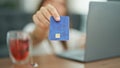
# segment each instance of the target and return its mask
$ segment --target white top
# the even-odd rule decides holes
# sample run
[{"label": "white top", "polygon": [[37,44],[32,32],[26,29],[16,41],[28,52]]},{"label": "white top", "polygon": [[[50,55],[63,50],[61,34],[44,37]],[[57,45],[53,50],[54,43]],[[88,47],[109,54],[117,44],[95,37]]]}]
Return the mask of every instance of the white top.
[{"label": "white top", "polygon": [[[51,46],[46,38],[45,40],[44,40],[36,46],[37,47],[32,48],[32,55],[40,55],[43,54],[41,55],[45,54],[49,54],[53,53],[52,50]],[[79,42],[80,44],[80,40],[79,40],[81,36],[81,32],[77,30],[73,29],[70,29],[70,31],[69,40],[67,41],[68,49],[74,49],[80,47]],[[55,54],[56,53],[59,53],[63,51],[63,48],[61,43],[59,42],[61,41],[51,41],[52,45],[54,49]],[[22,30],[28,32],[32,32],[34,30],[35,26],[35,24],[34,23],[30,23],[26,26],[24,26],[26,27]]]}]

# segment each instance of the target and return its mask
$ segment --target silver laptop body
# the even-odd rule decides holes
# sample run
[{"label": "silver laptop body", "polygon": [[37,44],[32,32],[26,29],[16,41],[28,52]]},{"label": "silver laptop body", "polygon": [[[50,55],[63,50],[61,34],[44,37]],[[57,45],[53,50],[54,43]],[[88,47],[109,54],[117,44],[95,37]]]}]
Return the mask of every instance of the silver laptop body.
[{"label": "silver laptop body", "polygon": [[86,42],[85,51],[81,50],[72,50],[64,52],[65,53],[58,54],[58,56],[65,58],[74,60],[81,61],[85,62],[98,60],[107,58],[116,57],[120,57],[120,2],[91,2],[90,4],[88,16],[87,23],[87,30],[86,34],[87,34]]}]

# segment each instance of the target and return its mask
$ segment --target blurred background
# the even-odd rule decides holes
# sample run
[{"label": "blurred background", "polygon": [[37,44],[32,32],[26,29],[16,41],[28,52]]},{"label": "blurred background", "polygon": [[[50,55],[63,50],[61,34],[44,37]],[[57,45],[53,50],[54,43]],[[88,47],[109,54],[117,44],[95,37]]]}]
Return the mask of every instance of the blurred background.
[{"label": "blurred background", "polygon": [[[32,16],[35,11],[36,11],[38,4],[42,1],[40,0],[0,0],[0,58],[2,57],[6,57],[8,56],[8,52],[6,44],[6,33],[10,30],[22,30],[24,27],[26,25],[31,22],[32,22]],[[86,23],[89,6],[89,2],[92,1],[100,1],[98,2],[113,1],[111,0],[68,0],[67,4],[69,9],[69,13],[72,20],[72,22],[76,22],[71,24],[74,26],[72,27],[83,32],[85,32],[86,28]],[[115,1],[120,1],[120,0],[112,0]]]}]

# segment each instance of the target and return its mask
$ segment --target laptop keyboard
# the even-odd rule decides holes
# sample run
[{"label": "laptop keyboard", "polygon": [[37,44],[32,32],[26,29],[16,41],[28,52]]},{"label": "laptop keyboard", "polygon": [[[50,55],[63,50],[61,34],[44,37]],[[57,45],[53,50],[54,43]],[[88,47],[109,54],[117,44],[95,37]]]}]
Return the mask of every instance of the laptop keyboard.
[{"label": "laptop keyboard", "polygon": [[84,50],[69,50],[71,51],[67,51],[61,54],[59,54],[59,56],[71,59],[76,60],[84,60]]}]

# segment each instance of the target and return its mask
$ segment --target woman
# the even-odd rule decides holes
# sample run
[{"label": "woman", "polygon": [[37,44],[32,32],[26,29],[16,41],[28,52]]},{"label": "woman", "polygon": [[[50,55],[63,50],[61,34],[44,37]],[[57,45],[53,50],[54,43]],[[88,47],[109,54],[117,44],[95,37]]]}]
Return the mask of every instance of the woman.
[{"label": "woman", "polygon": [[[68,41],[51,41],[47,40],[49,30],[49,26],[50,22],[48,21],[50,21],[50,17],[53,16],[56,21],[60,21],[60,16],[66,16],[67,14],[67,9],[66,0],[42,0],[42,2],[39,7],[38,11],[33,15],[33,20],[35,24],[35,25],[33,32],[32,30],[30,34],[33,41],[33,44],[35,47],[33,51],[33,54],[45,54],[58,53],[68,49],[73,49],[78,47],[80,46],[76,44],[81,40],[79,40],[81,35],[80,36],[80,32],[77,31],[72,29],[70,31],[70,40]],[[25,29],[28,29],[28,25]],[[31,25],[33,25],[32,23]]]}]

